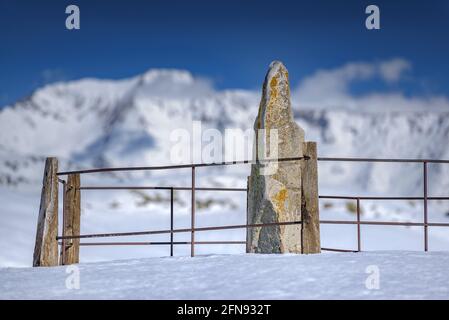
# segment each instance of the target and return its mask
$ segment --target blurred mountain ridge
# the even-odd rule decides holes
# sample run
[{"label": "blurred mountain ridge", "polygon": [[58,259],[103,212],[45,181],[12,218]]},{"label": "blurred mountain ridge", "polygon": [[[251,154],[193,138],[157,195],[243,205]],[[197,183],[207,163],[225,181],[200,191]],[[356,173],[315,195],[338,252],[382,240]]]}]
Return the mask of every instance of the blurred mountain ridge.
[{"label": "blurred mountain ridge", "polygon": [[[105,80],[89,78],[74,81],[54,83],[36,90],[28,97],[0,111],[0,184],[11,186],[40,183],[43,160],[48,156],[56,156],[61,159],[61,167],[67,169],[79,167],[130,166],[169,164],[171,147],[170,134],[173,130],[181,128],[191,130],[192,121],[201,121],[203,128],[215,128],[223,132],[227,128],[251,129],[257,113],[260,93],[248,90],[218,90],[206,79],[199,78],[184,70],[152,69],[144,73],[131,78],[119,80]],[[449,111],[439,110],[412,109],[403,112],[396,110],[375,110],[342,106],[329,108],[294,101],[294,114],[297,121],[305,130],[307,140],[317,140],[319,156],[340,157],[405,158],[428,158],[449,159]],[[388,165],[376,163],[347,164],[343,163],[320,164],[320,182],[326,186],[353,185],[366,191],[406,193],[416,193],[422,183],[422,171],[418,165]],[[430,172],[429,186],[439,194],[449,188],[449,165],[435,165]]]}]

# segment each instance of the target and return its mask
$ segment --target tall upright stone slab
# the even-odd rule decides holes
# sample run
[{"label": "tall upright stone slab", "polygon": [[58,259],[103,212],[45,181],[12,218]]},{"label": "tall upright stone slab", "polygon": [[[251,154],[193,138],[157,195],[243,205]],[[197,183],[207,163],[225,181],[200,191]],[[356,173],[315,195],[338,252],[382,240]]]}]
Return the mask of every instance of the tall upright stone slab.
[{"label": "tall upright stone slab", "polygon": [[[319,229],[317,195],[310,196],[309,190],[315,190],[314,186],[304,188],[302,178],[305,160],[275,162],[276,167],[266,171],[268,163],[262,161],[252,165],[251,175],[248,179],[247,220],[249,224],[261,224],[266,223],[300,221],[302,217],[301,213],[307,211],[309,216],[308,228],[303,228],[303,224],[270,226],[253,228],[249,228],[247,232],[247,253],[308,253],[319,252]],[[292,158],[304,156],[304,149],[308,149],[308,145],[304,143],[304,131],[294,120],[290,99],[288,72],[282,62],[274,61],[271,65],[265,78],[259,111],[254,127],[256,136],[255,143],[256,157],[260,160],[274,157],[279,158]],[[277,145],[270,139],[274,130],[277,134]],[[307,249],[302,248],[303,238],[307,239]],[[308,181],[313,181],[313,177],[307,176]],[[313,234],[309,234],[311,229]]]}]

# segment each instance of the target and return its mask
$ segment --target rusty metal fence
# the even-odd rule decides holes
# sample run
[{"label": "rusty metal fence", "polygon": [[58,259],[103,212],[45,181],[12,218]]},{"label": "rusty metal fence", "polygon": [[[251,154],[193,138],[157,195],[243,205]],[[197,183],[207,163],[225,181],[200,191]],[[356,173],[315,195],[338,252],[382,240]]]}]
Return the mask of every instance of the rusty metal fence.
[{"label": "rusty metal fence", "polygon": [[[197,191],[244,192],[248,192],[245,188],[196,187],[196,169],[203,167],[236,165],[278,161],[278,162],[289,161],[307,160],[310,158],[306,157],[283,158],[274,160],[252,160],[212,163],[208,164],[204,163],[166,166],[140,167],[127,167],[105,168],[58,172],[58,176],[64,176],[70,174],[82,174],[124,171],[138,171],[169,170],[191,168],[191,187],[160,186],[80,186],[78,190],[166,190],[170,192],[170,229],[129,232],[86,234],[67,236],[63,234],[57,237],[59,244],[65,248],[66,240],[78,239],[135,236],[169,234],[171,241],[139,242],[80,242],[79,246],[166,245],[170,247],[170,256],[173,256],[175,245],[190,245],[190,251],[192,258],[195,254],[195,245],[230,244],[246,244],[246,241],[195,241],[195,233],[198,232],[237,229],[243,229],[301,224],[301,221],[291,221],[255,224],[247,224],[201,227],[195,227],[195,196]],[[362,252],[361,233],[361,225],[398,226],[416,226],[423,227],[424,235],[423,242],[425,251],[429,251],[428,240],[428,227],[449,227],[449,223],[433,223],[428,221],[428,201],[439,200],[449,200],[449,197],[434,197],[428,196],[428,163],[449,164],[449,160],[427,159],[390,159],[368,158],[340,158],[318,157],[318,161],[335,162],[372,162],[395,163],[422,163],[423,183],[422,197],[402,197],[347,196],[333,195],[320,195],[318,199],[341,199],[355,201],[356,205],[356,220],[320,220],[320,224],[357,225],[357,249],[320,248],[324,251],[351,252]],[[422,222],[374,221],[365,221],[361,219],[361,208],[360,204],[362,200],[416,200],[423,201],[423,217]],[[191,227],[174,229],[174,191],[191,191]],[[190,233],[190,241],[174,241],[174,233]],[[59,178],[59,182],[64,184],[65,180]]]}]

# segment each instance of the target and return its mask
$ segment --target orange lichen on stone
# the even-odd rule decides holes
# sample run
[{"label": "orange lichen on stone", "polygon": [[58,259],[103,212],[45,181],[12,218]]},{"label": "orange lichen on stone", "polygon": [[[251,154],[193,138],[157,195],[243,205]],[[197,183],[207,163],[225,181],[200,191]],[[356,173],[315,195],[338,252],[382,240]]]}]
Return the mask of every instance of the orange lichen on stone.
[{"label": "orange lichen on stone", "polygon": [[270,82],[270,87],[271,93],[270,97],[273,101],[277,96],[277,81],[276,77],[273,77]]},{"label": "orange lichen on stone", "polygon": [[270,86],[270,93],[266,114],[266,118],[265,120],[269,123],[272,121],[273,117],[273,110],[277,101],[278,94],[278,90],[277,86],[278,82],[276,76],[271,77]]},{"label": "orange lichen on stone", "polygon": [[284,212],[285,208],[285,204],[288,197],[287,189],[283,188],[285,189],[281,189],[274,197],[273,201],[275,206],[279,213],[280,212]]}]

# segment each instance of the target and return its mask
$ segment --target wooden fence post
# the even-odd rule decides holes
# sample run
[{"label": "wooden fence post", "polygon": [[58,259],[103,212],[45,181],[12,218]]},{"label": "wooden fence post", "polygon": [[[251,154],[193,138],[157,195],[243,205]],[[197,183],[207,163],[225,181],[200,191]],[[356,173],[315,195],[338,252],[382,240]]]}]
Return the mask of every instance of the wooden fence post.
[{"label": "wooden fence post", "polygon": [[58,266],[58,243],[56,238],[58,233],[58,179],[57,175],[58,167],[58,162],[57,158],[50,157],[52,158],[46,158],[42,189],[36,236],[33,258],[33,267],[46,266]]},{"label": "wooden fence post", "polygon": [[[65,185],[64,192],[63,217],[63,236],[72,236],[80,234],[80,176],[79,174],[69,174]],[[79,239],[68,239],[62,241],[60,261],[62,265],[66,265],[79,263]]]},{"label": "wooden fence post", "polygon": [[302,253],[321,253],[320,242],[319,204],[318,193],[318,181],[317,148],[316,142],[303,142],[303,154],[310,158],[306,160],[302,160],[301,172],[302,186],[302,198],[301,212],[302,228],[301,233]]}]

